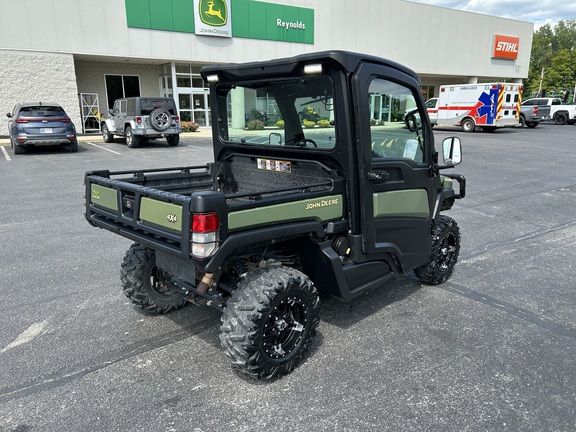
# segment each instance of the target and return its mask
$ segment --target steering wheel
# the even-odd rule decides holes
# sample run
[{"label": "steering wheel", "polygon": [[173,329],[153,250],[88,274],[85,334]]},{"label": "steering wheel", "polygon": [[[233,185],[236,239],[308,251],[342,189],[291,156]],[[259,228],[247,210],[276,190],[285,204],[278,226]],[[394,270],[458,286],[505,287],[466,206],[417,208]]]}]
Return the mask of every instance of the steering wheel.
[{"label": "steering wheel", "polygon": [[302,147],[306,147],[308,143],[309,143],[315,147],[318,147],[315,141],[311,139],[307,138],[304,139],[294,144],[296,146]]}]

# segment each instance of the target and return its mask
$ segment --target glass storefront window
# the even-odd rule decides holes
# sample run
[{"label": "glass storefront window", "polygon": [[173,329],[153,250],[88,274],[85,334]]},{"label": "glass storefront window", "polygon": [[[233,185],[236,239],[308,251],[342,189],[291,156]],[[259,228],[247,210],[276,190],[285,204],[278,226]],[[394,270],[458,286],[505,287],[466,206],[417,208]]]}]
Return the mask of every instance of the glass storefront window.
[{"label": "glass storefront window", "polygon": [[186,94],[179,94],[179,105],[181,110],[184,109],[191,109],[191,101],[190,96],[192,95]]},{"label": "glass storefront window", "polygon": [[187,74],[191,73],[190,66],[190,64],[177,64],[176,63],[175,68],[176,73],[183,73]]},{"label": "glass storefront window", "polygon": [[[207,85],[199,74],[201,66],[197,65],[180,63],[159,65],[160,83],[160,90],[162,95],[174,97],[177,101],[181,121],[190,121],[199,123],[202,126],[209,126],[210,117]],[[172,83],[174,74],[176,82]],[[176,84],[175,89],[173,84]]]},{"label": "glass storefront window", "polygon": [[435,90],[435,86],[427,85],[421,85],[422,94],[425,101],[426,101],[431,98],[434,97]]},{"label": "glass storefront window", "polygon": [[204,98],[204,94],[199,94],[201,95],[195,95],[193,96],[194,102],[194,109],[204,109],[205,107]]},{"label": "glass storefront window", "polygon": [[180,87],[188,88],[192,87],[191,80],[191,78],[186,76],[177,76],[177,86]]},{"label": "glass storefront window", "polygon": [[205,86],[204,80],[199,76],[197,77],[193,76],[192,79],[192,86],[196,88],[204,88],[208,86],[206,84]]}]

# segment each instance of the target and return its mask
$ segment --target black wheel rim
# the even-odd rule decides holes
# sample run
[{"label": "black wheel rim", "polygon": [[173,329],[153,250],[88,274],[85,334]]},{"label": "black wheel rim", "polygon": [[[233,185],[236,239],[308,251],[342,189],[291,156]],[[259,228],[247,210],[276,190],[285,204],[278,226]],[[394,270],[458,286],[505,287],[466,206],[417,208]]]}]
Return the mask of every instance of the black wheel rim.
[{"label": "black wheel rim", "polygon": [[281,359],[288,356],[297,349],[305,331],[307,315],[305,306],[300,298],[295,296],[289,296],[281,301],[271,312],[264,327],[263,336],[263,348],[265,353],[269,358],[276,359]]},{"label": "black wheel rim", "polygon": [[456,239],[454,235],[450,233],[443,238],[440,245],[437,262],[438,269],[442,272],[445,272],[449,270],[456,250]]}]

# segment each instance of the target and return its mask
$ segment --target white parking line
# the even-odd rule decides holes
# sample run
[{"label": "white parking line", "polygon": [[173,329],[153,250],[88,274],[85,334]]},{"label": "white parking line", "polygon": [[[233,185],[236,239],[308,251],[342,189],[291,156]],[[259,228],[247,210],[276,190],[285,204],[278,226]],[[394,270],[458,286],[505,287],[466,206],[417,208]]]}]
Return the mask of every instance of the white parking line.
[{"label": "white parking line", "polygon": [[0,148],[1,148],[4,155],[7,161],[11,161],[11,159],[8,154],[4,147],[5,146],[1,146]]},{"label": "white parking line", "polygon": [[116,154],[120,155],[122,153],[116,152],[114,151],[103,147],[94,143],[90,142],[86,142],[86,143],[94,146],[99,148],[110,152]]}]

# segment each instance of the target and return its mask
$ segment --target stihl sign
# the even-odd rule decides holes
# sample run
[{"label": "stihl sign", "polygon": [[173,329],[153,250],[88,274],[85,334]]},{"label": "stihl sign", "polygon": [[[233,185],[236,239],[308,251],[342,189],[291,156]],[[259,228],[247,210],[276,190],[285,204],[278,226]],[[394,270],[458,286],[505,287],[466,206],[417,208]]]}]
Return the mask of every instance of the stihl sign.
[{"label": "stihl sign", "polygon": [[518,55],[519,43],[519,38],[510,36],[498,35],[494,35],[494,41],[492,58],[513,59],[517,59]]}]

